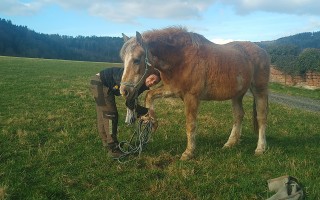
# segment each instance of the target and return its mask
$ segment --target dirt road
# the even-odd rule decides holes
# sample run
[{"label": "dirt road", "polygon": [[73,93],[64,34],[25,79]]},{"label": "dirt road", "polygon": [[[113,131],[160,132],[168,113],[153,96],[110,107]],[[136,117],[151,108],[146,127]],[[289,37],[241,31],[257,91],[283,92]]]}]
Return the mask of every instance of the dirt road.
[{"label": "dirt road", "polygon": [[315,112],[320,112],[320,101],[318,100],[311,99],[302,97],[288,96],[288,95],[273,93],[269,93],[269,101],[272,102],[281,104],[287,106],[291,107],[305,110]]},{"label": "dirt road", "polygon": [[[275,93],[271,93],[270,91],[269,96],[269,102],[277,103],[286,106],[299,109],[306,110],[306,111],[319,112],[320,114],[320,100],[318,100],[302,97],[291,96],[283,94]],[[252,96],[251,92],[248,92],[246,95]]]}]

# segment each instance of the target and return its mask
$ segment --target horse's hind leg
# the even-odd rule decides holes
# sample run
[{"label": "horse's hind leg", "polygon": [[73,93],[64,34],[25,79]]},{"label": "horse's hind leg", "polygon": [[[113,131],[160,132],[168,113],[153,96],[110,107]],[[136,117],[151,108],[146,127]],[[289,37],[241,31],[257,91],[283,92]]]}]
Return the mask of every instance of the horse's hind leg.
[{"label": "horse's hind leg", "polygon": [[258,90],[252,89],[252,91],[254,98],[254,118],[254,123],[258,127],[255,127],[256,131],[258,131],[259,136],[256,151],[255,149],[255,154],[260,155],[258,154],[262,154],[265,151],[267,146],[266,142],[266,138],[265,134],[267,121],[268,103],[268,89],[266,88]]},{"label": "horse's hind leg", "polygon": [[238,143],[241,135],[242,125],[242,123],[244,115],[243,105],[242,102],[244,94],[233,99],[232,100],[233,119],[234,120],[233,125],[233,127],[230,135],[228,141],[224,144],[223,148],[229,148],[233,146]]}]

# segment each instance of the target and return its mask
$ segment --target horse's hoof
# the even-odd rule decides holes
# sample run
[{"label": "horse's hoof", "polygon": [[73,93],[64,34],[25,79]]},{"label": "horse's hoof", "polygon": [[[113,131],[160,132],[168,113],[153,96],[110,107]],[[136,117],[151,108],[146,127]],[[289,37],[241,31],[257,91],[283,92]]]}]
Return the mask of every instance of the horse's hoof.
[{"label": "horse's hoof", "polygon": [[149,121],[151,121],[151,118],[149,114],[148,113],[140,117],[140,119],[146,122]]},{"label": "horse's hoof", "polygon": [[232,146],[228,144],[223,144],[225,145],[221,148],[224,149],[230,149]]},{"label": "horse's hoof", "polygon": [[194,156],[195,155],[184,152],[180,158],[180,160],[184,161],[192,159]]},{"label": "horse's hoof", "polygon": [[255,151],[255,155],[259,156],[260,155],[264,154],[265,150],[263,149],[256,149]]},{"label": "horse's hoof", "polygon": [[224,144],[223,149],[231,148],[237,145],[238,143],[239,145],[240,139],[239,137],[235,138],[237,137],[232,137],[234,138],[229,138],[228,141]]},{"label": "horse's hoof", "polygon": [[151,122],[151,131],[154,132],[157,130],[158,126],[158,121],[154,118],[152,117],[148,114],[147,114],[143,116],[142,115],[140,119],[145,123]]},{"label": "horse's hoof", "polygon": [[227,142],[227,144],[226,142],[222,148],[223,149],[229,149],[236,145],[238,143],[236,142]]}]

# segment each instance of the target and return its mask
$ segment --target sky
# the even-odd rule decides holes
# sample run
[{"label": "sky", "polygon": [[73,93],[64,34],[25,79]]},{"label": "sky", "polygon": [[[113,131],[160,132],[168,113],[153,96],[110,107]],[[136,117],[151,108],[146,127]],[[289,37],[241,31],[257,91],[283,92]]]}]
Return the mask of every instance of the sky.
[{"label": "sky", "polygon": [[135,36],[136,30],[142,33],[145,31],[164,28],[172,26],[181,26],[186,28],[190,31],[198,33],[212,41],[220,44],[236,40],[242,40],[256,42],[274,40],[283,37],[305,32],[313,32],[320,31],[320,5],[319,0],[166,0],[47,0],[0,0],[0,18],[11,20],[13,24],[25,26],[39,33],[67,35],[70,36],[101,36],[122,37],[121,34],[124,33],[129,36]]}]

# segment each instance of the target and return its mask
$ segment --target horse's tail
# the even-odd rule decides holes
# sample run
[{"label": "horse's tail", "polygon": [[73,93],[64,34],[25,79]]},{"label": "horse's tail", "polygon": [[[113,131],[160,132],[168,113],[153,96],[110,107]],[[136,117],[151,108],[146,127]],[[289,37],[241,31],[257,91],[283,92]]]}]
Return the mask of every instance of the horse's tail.
[{"label": "horse's tail", "polygon": [[253,124],[253,128],[255,133],[258,134],[258,125],[257,114],[256,103],[256,99],[254,95],[253,96],[253,109],[252,114]]}]

